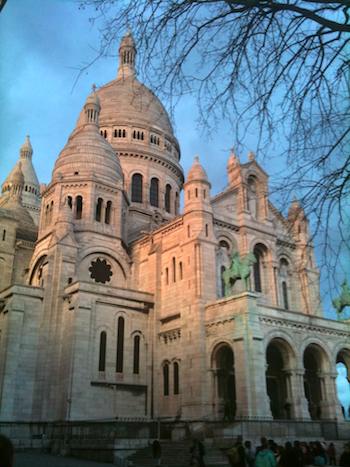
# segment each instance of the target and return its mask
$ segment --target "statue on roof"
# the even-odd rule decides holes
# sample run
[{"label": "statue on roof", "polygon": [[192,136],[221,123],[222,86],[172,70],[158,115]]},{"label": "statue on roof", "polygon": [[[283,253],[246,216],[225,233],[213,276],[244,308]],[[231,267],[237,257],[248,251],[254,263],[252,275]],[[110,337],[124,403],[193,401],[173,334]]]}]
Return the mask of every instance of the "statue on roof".
[{"label": "statue on roof", "polygon": [[237,279],[242,279],[243,281],[245,290],[248,290],[248,279],[250,275],[251,270],[251,266],[256,263],[256,259],[253,253],[249,253],[241,258],[237,250],[232,253],[230,267],[225,270],[222,274],[223,279],[225,287],[224,293],[225,297],[232,295],[232,288]]},{"label": "statue on roof", "polygon": [[344,313],[344,308],[348,306],[350,306],[350,288],[348,284],[346,279],[345,279],[341,286],[341,291],[340,296],[332,301],[332,303],[337,313],[338,319],[348,319],[349,317],[350,316],[345,317],[342,313]]}]

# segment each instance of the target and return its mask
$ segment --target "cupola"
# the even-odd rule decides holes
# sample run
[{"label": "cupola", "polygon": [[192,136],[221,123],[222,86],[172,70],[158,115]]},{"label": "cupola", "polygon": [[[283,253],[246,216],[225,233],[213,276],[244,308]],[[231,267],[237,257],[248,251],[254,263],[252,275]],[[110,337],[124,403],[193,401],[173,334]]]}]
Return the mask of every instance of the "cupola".
[{"label": "cupola", "polygon": [[117,78],[126,78],[130,76],[135,76],[136,72],[135,64],[136,56],[136,49],[134,40],[130,31],[123,37],[123,38],[120,44],[119,51],[119,62],[118,73]]}]

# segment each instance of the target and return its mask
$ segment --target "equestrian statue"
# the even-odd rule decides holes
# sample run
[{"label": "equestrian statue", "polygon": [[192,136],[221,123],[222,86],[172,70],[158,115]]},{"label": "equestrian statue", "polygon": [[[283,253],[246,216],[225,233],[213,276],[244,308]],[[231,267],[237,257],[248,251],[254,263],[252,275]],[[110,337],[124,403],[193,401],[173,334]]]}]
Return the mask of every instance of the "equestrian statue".
[{"label": "equestrian statue", "polygon": [[338,319],[348,319],[346,318],[340,317],[343,312],[345,307],[350,306],[350,288],[348,284],[346,279],[345,279],[341,286],[341,292],[340,296],[332,301],[333,306],[336,310],[338,317]]},{"label": "equestrian statue", "polygon": [[225,297],[232,295],[232,288],[237,279],[242,279],[244,284],[244,290],[248,290],[248,279],[250,275],[251,270],[251,266],[256,263],[256,259],[253,253],[249,253],[242,258],[241,259],[237,250],[232,253],[230,266],[222,273],[222,277],[224,284],[224,293]]}]

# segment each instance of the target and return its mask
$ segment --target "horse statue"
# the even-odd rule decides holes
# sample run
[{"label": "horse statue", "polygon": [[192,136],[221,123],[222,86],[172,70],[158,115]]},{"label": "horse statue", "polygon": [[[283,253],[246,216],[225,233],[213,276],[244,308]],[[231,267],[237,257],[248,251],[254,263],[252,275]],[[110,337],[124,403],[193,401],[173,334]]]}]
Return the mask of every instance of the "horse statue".
[{"label": "horse statue", "polygon": [[343,311],[345,307],[350,306],[350,288],[346,280],[345,279],[341,286],[341,292],[340,296],[332,301],[333,306],[336,310],[338,317],[340,320],[340,316]]},{"label": "horse statue", "polygon": [[232,294],[232,288],[237,279],[242,279],[244,284],[244,289],[248,291],[248,279],[250,275],[250,268],[256,261],[254,254],[250,252],[241,259],[238,252],[234,251],[231,257],[231,262],[230,267],[225,270],[222,274],[224,285],[224,294],[226,298]]}]

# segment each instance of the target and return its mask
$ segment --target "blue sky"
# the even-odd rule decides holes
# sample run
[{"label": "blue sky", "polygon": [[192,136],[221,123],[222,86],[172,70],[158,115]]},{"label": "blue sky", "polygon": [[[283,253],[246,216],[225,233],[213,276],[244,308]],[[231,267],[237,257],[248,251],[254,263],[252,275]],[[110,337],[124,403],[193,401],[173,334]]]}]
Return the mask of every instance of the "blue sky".
[{"label": "blue sky", "polygon": [[[33,160],[40,182],[49,182],[54,162],[74,127],[79,114],[93,83],[99,86],[113,79],[117,71],[117,57],[118,43],[115,44],[115,53],[96,62],[76,81],[79,68],[93,60],[99,43],[99,31],[88,22],[93,11],[79,9],[79,2],[72,0],[9,0],[0,15],[0,139],[1,143],[0,162],[0,184],[4,180],[18,158],[18,152],[26,134],[30,134],[34,152]],[[227,185],[226,166],[230,148],[235,139],[229,126],[223,121],[211,138],[196,125],[197,113],[193,102],[188,96],[179,103],[174,116],[174,127],[182,152],[182,164],[186,173],[191,165],[194,155],[198,154],[210,178],[214,195]],[[276,155],[263,161],[264,168],[271,174],[281,167]],[[349,385],[341,374],[338,379],[339,389],[346,404],[349,400]],[[255,137],[251,134],[244,142],[246,150],[239,155],[242,161],[246,160],[248,149],[255,149]],[[326,315],[334,316],[327,296],[324,302]]]}]

